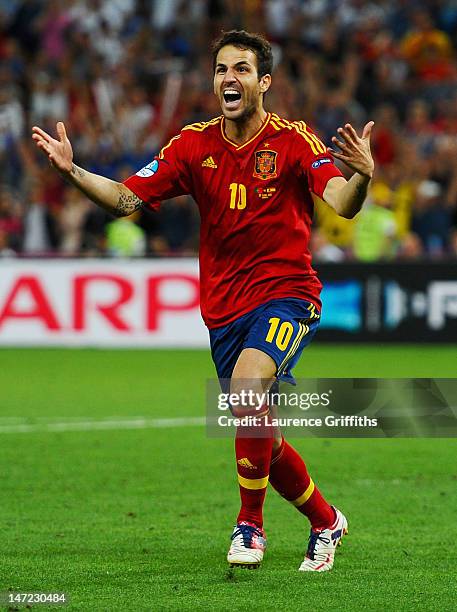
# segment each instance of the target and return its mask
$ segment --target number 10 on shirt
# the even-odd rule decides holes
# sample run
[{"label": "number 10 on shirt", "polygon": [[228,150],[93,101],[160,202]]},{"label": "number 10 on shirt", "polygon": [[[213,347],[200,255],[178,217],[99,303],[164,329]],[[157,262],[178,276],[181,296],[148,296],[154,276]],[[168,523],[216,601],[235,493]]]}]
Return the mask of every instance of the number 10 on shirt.
[{"label": "number 10 on shirt", "polygon": [[246,188],[244,184],[238,183],[231,183],[229,187],[230,191],[230,209],[236,209],[240,210],[246,208]]}]

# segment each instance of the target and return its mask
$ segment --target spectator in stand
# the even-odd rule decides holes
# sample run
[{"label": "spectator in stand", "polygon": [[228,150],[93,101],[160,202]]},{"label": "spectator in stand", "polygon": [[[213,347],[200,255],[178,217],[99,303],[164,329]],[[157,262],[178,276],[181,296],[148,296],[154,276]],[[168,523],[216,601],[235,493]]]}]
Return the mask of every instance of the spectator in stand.
[{"label": "spectator in stand", "polygon": [[168,244],[170,253],[183,252],[196,252],[196,246],[192,239],[195,234],[199,224],[198,219],[198,212],[195,204],[192,199],[187,196],[181,196],[166,203],[160,212],[160,221],[161,233]]},{"label": "spectator in stand", "polygon": [[146,91],[142,87],[134,86],[130,91],[126,93],[125,99],[119,102],[117,113],[118,118],[116,128],[120,140],[127,151],[134,151],[143,140],[152,130],[155,113],[153,106],[149,103]]},{"label": "spectator in stand", "polygon": [[413,74],[422,82],[439,82],[448,81],[455,78],[454,50],[449,36],[441,30],[437,29],[429,12],[421,8],[414,11],[410,17],[411,28],[401,42],[401,48]]},{"label": "spectator in stand", "polygon": [[457,204],[457,192],[456,194],[457,183],[456,179],[457,173],[457,136],[443,135],[436,139],[433,154],[428,161],[429,178],[440,186],[444,197],[445,204],[450,208],[456,208]]},{"label": "spectator in stand", "polygon": [[24,135],[25,122],[24,111],[21,103],[18,89],[8,83],[10,75],[0,70],[0,151],[6,151],[17,143]]},{"label": "spectator in stand", "polygon": [[3,250],[15,252],[20,250],[23,227],[22,210],[22,205],[9,188],[5,186],[0,185],[0,233],[2,237],[1,243]]},{"label": "spectator in stand", "polygon": [[137,223],[140,216],[139,211],[127,217],[119,218],[108,223],[106,230],[107,241],[106,245],[108,254],[115,257],[137,257],[146,255],[146,240],[145,233]]},{"label": "spectator in stand", "polygon": [[344,219],[337,215],[333,209],[323,202],[319,202],[316,206],[315,211],[316,228],[320,231],[327,242],[338,247],[345,253],[349,252],[353,242],[354,228],[357,218],[353,219]]},{"label": "spectator in stand", "polygon": [[420,158],[416,149],[412,147],[402,139],[398,139],[396,155],[392,162],[388,164],[380,166],[376,181],[377,186],[382,185],[391,191],[392,204],[391,209],[395,216],[397,231],[397,237],[401,240],[410,232],[411,226],[412,210],[416,191],[417,183],[424,177],[428,177],[428,169],[424,161]]},{"label": "spectator in stand", "polygon": [[86,256],[94,257],[98,255],[105,255],[107,250],[106,241],[106,228],[108,223],[112,221],[112,217],[103,210],[97,207],[90,206],[82,222],[82,242],[81,247],[82,253]]},{"label": "spectator in stand", "polygon": [[68,116],[68,98],[67,91],[62,87],[58,78],[47,72],[42,71],[34,75],[33,87],[30,106],[30,118],[33,123],[51,124],[56,116],[61,117],[65,120]]},{"label": "spectator in stand", "polygon": [[83,239],[84,223],[87,215],[91,207],[89,201],[81,195],[79,191],[70,186],[65,189],[63,205],[57,216],[58,232],[60,239],[59,251],[64,255],[77,255],[83,251]]},{"label": "spectator in stand", "polygon": [[61,58],[65,48],[65,37],[72,21],[71,10],[71,6],[75,1],[66,2],[64,6],[59,0],[47,0],[44,4],[36,25],[41,37],[39,45],[46,57],[53,63],[57,63]]},{"label": "spectator in stand", "polygon": [[425,180],[418,185],[414,204],[412,224],[412,230],[417,234],[421,241],[425,252],[432,258],[439,258],[444,256],[447,250],[449,245],[451,222],[451,213],[449,209],[445,204],[442,189],[439,183],[429,180]]},{"label": "spectator in stand", "polygon": [[335,245],[328,241],[323,232],[320,228],[317,227],[312,230],[310,241],[310,249],[314,262],[325,262],[338,263],[344,261],[345,257],[344,251]]},{"label": "spectator in stand", "polygon": [[29,186],[27,192],[27,203],[24,216],[24,229],[22,250],[26,255],[42,256],[49,255],[57,249],[59,241],[56,218],[50,211],[45,202],[43,186],[41,182],[32,182]]},{"label": "spectator in stand", "polygon": [[437,131],[431,119],[431,113],[430,104],[424,100],[416,99],[408,105],[405,123],[404,138],[416,149],[417,149],[422,157],[429,157],[433,150],[433,146]]},{"label": "spectator in stand", "polygon": [[356,258],[361,261],[370,262],[388,259],[393,259],[396,253],[396,246],[397,227],[394,213],[390,209],[392,205],[392,191],[384,185],[374,183],[371,192],[371,196],[369,201],[358,215],[354,231],[354,238],[353,251]]},{"label": "spectator in stand", "polygon": [[400,126],[398,114],[394,106],[390,104],[384,104],[379,106],[375,116],[376,131],[373,135],[372,148],[377,165],[381,169],[387,165],[393,164],[398,155],[398,145]]},{"label": "spectator in stand", "polygon": [[10,240],[9,236],[7,232],[0,228],[0,258],[12,257],[16,256],[16,251],[10,247]]},{"label": "spectator in stand", "polygon": [[411,232],[406,235],[403,239],[400,245],[398,253],[398,259],[406,261],[414,261],[420,259],[424,257],[424,249],[422,245],[421,239],[415,234]]}]

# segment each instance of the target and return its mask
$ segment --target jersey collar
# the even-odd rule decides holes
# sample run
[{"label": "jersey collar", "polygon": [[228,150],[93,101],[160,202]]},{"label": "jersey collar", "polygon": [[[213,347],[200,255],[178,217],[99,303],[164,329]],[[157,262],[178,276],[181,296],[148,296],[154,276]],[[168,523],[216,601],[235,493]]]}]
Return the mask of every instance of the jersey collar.
[{"label": "jersey collar", "polygon": [[240,144],[236,143],[232,141],[226,136],[225,131],[225,117],[222,117],[222,121],[220,123],[221,134],[223,139],[235,148],[237,151],[242,149],[254,141],[264,130],[270,122],[271,114],[269,111],[264,121],[258,130],[247,142]]}]

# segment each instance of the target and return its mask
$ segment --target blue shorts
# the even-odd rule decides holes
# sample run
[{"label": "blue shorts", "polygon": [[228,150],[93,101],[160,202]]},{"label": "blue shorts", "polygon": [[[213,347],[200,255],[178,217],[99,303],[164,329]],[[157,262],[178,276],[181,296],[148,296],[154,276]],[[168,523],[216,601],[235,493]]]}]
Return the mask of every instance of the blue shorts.
[{"label": "blue shorts", "polygon": [[212,356],[219,379],[230,379],[236,363],[243,349],[248,348],[254,348],[262,351],[270,356],[277,365],[276,379],[296,384],[291,371],[296,364],[303,350],[311,341],[318,328],[320,320],[320,313],[315,305],[307,301],[294,298],[285,298],[272,300],[258,307],[225,326],[209,330]]}]

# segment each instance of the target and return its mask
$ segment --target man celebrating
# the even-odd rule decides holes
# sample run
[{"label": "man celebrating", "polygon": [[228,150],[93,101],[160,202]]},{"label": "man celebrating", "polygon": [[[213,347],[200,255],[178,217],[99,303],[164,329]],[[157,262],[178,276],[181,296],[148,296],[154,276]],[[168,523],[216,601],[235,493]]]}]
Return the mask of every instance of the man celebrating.
[{"label": "man celebrating", "polygon": [[[366,124],[360,138],[350,123],[338,129],[339,138],[332,139],[341,151],[331,153],[303,121],[290,122],[264,110],[263,99],[271,84],[272,54],[270,45],[262,36],[241,31],[225,32],[213,45],[214,91],[220,103],[223,115],[207,122],[188,125],[163,148],[153,161],[122,184],[90,173],[76,166],[63,123],[57,123],[58,141],[36,126],[32,137],[58,171],[97,204],[117,216],[129,215],[143,206],[157,211],[161,200],[190,193],[199,207],[201,218],[200,254],[201,314],[209,329],[212,355],[222,386],[228,381],[231,394],[247,390],[265,394],[279,380],[293,381],[291,370],[317,330],[320,317],[320,283],[313,270],[308,246],[315,198],[322,198],[342,216],[350,219],[361,209],[374,168],[369,142],[373,121]],[[324,571],[332,569],[336,547],[347,530],[347,520],[341,512],[327,503],[309,475],[304,461],[277,431],[273,435],[269,426],[270,405],[265,404],[255,413],[257,426],[239,426],[236,433],[235,449],[241,504],[228,555],[230,565],[259,567],[266,547],[262,510],[268,482],[310,520],[311,529],[306,556],[299,569],[303,571]],[[347,182],[333,162],[334,156],[355,171]],[[253,414],[254,407],[232,410],[238,416]]]}]

